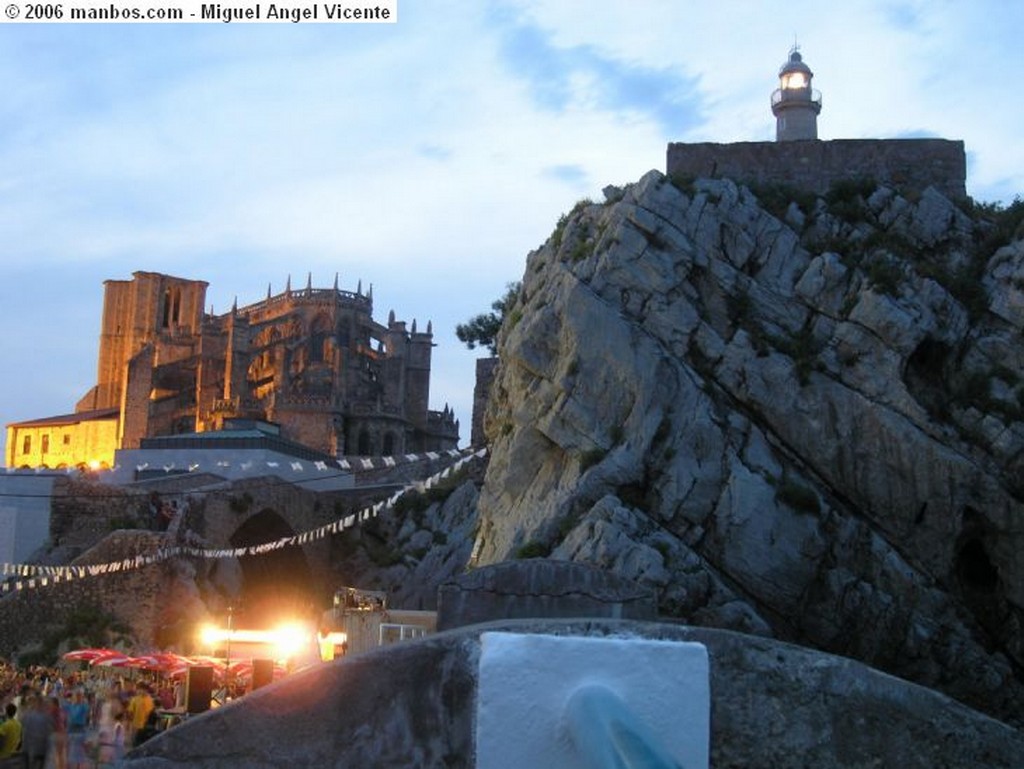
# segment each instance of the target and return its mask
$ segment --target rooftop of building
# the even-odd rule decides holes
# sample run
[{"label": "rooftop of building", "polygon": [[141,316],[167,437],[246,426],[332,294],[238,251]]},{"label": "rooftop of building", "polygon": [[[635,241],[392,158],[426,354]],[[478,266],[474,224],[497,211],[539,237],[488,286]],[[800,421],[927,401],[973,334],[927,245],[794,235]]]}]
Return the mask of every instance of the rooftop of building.
[{"label": "rooftop of building", "polygon": [[119,408],[107,408],[34,419],[8,424],[9,427],[40,427],[70,425],[78,424],[82,422],[92,421],[115,420],[119,418]]},{"label": "rooftop of building", "polygon": [[139,445],[142,450],[207,450],[220,449],[243,450],[266,450],[308,461],[333,461],[334,457],[281,436],[279,425],[255,419],[232,419],[226,420],[224,429],[142,438]]}]

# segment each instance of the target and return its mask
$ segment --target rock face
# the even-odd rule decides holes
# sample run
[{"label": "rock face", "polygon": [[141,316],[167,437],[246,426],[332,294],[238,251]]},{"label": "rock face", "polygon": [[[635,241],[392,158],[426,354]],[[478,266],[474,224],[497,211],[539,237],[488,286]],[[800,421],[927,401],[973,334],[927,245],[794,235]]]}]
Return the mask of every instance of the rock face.
[{"label": "rock face", "polygon": [[478,566],[529,555],[590,562],[656,589],[661,613],[691,623],[783,639],[850,657],[938,690],[1018,726],[1024,720],[1024,245],[930,189],[911,201],[886,188],[846,188],[794,202],[779,189],[750,190],[723,179],[678,183],[652,171],[632,186],[606,190],[606,204],[578,204],[545,245],[529,255],[519,302],[506,317],[486,427],[493,450],[479,504],[481,519],[474,560]]},{"label": "rock face", "polygon": [[470,476],[480,475],[478,468],[471,468],[464,477],[424,494],[413,492],[406,495],[394,508],[343,533],[336,538],[332,554],[332,567],[337,583],[387,591],[389,607],[420,610],[436,610],[439,586],[465,569],[473,548],[477,517],[478,490]]},{"label": "rock face", "polygon": [[711,706],[710,760],[715,769],[776,768],[857,769],[880,766],[910,769],[1009,769],[1020,766],[1024,740],[1019,732],[932,691],[882,674],[855,662],[774,641],[718,630],[612,620],[529,621],[477,625],[355,656],[296,674],[227,706],[193,718],[130,753],[120,765],[129,769],[315,767],[475,767],[475,731],[480,634],[489,630],[581,636],[696,641],[707,646],[710,664]]}]

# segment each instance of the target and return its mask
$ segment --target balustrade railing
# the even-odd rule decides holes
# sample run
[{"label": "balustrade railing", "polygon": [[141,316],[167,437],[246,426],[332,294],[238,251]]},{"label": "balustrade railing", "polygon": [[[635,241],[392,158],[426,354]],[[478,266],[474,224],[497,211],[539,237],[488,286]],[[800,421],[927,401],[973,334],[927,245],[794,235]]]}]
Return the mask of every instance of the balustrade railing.
[{"label": "balustrade railing", "polygon": [[772,93],[771,100],[771,104],[773,107],[784,101],[801,102],[810,102],[820,108],[822,103],[822,94],[816,89],[777,89]]}]

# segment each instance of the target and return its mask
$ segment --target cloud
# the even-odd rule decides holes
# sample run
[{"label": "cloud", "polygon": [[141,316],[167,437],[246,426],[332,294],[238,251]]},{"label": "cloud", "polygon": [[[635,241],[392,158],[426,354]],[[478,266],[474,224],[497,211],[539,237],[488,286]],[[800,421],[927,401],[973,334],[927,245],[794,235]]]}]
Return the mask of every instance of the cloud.
[{"label": "cloud", "polygon": [[526,82],[536,103],[546,109],[562,113],[573,106],[584,106],[625,116],[640,114],[648,115],[665,130],[683,130],[702,121],[695,78],[686,78],[683,72],[670,66],[652,67],[607,55],[595,46],[583,44],[564,46],[555,42],[552,35],[508,6],[493,6],[489,18],[498,30],[501,54],[511,72]]},{"label": "cloud", "polygon": [[435,144],[421,144],[418,148],[418,152],[422,157],[429,158],[434,160],[443,161],[447,160],[453,156],[453,149]]},{"label": "cloud", "polygon": [[542,175],[551,179],[555,179],[577,185],[584,183],[588,180],[588,175],[585,169],[577,164],[561,164],[548,167],[542,170]]}]

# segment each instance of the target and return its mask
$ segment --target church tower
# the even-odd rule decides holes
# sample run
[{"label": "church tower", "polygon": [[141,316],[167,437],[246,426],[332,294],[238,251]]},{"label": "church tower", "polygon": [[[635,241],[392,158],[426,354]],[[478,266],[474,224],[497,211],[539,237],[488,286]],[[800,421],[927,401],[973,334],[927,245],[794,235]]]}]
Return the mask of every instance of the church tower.
[{"label": "church tower", "polygon": [[772,94],[771,103],[772,111],[777,120],[776,141],[811,140],[817,139],[817,117],[821,110],[821,93],[811,88],[813,73],[803,61],[798,49],[795,45],[790,52],[788,61],[779,70],[780,87]]}]

